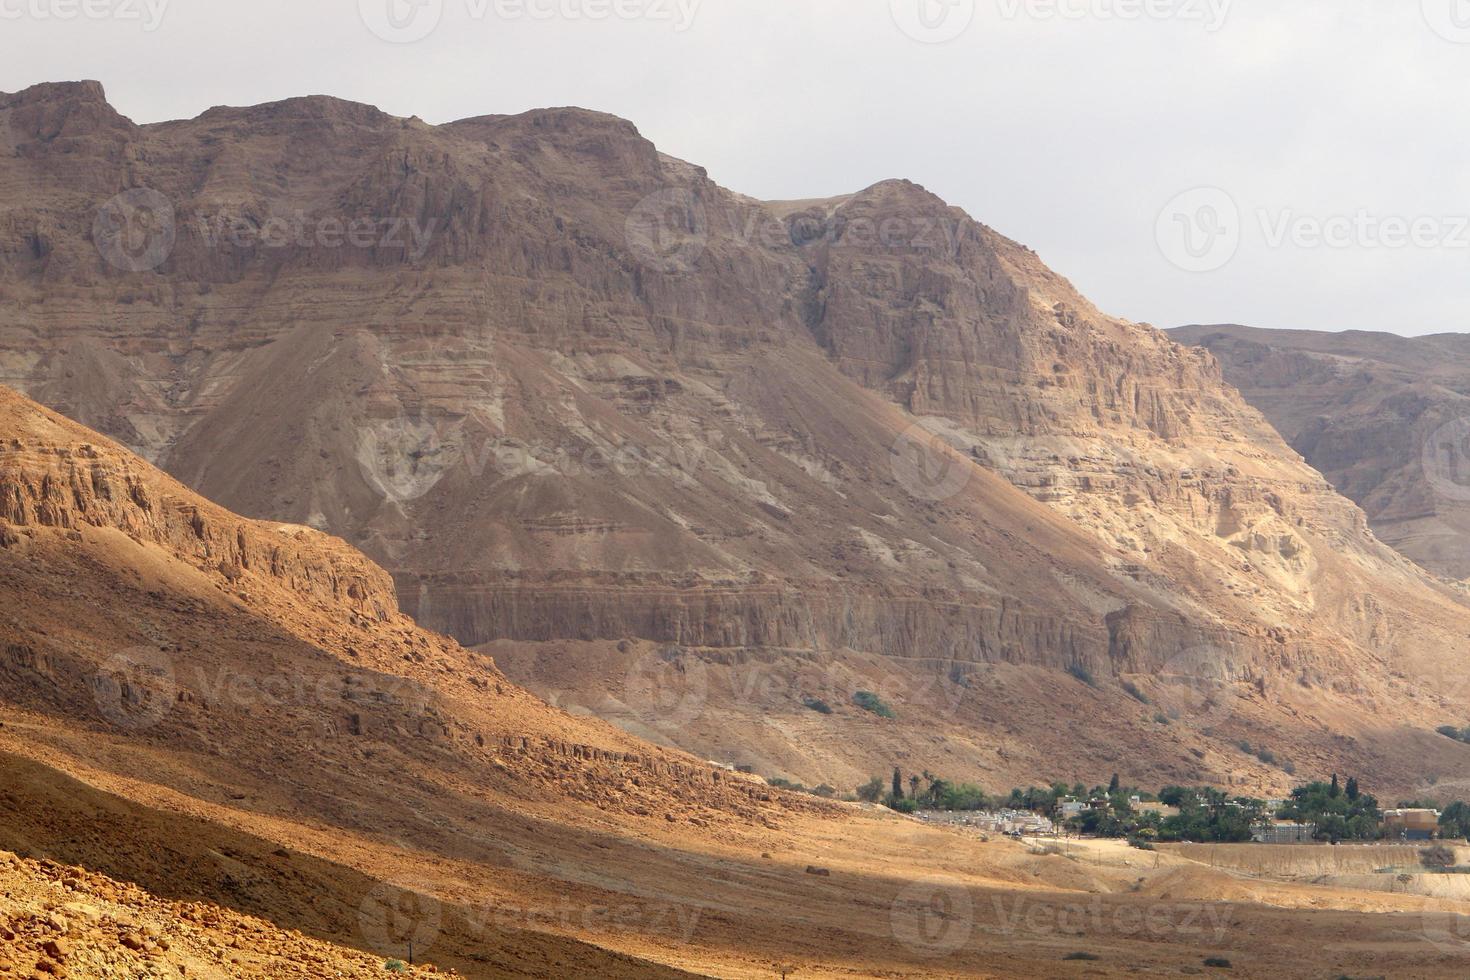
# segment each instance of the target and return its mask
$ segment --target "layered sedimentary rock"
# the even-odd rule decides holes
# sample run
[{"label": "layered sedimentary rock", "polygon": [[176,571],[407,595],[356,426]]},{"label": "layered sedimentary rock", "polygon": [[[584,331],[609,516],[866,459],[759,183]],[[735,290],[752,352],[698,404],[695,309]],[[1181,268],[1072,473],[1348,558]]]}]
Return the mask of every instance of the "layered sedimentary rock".
[{"label": "layered sedimentary rock", "polygon": [[1374,530],[1382,539],[1427,568],[1458,580],[1470,577],[1470,404],[1470,338],[1460,334],[1407,338],[1385,333],[1270,330],[1224,325],[1182,327],[1172,331],[1177,340],[1209,349],[1221,363],[1227,379],[1270,420],[1288,442],[1339,491],[1364,509]]},{"label": "layered sedimentary rock", "polygon": [[[1083,722],[1073,767],[1108,766],[1123,745],[1146,745],[1141,770],[1271,782],[1287,778],[1233,750],[1230,729],[1265,725],[1312,763],[1340,756],[1345,723],[1384,743],[1399,724],[1418,731],[1459,713],[1453,693],[1419,681],[1464,656],[1470,628],[1462,598],[1374,539],[1357,507],[1331,490],[1221,378],[1215,360],[1150,328],[1104,316],[1033,254],[912,183],[895,180],[828,201],[758,202],[717,186],[702,169],[660,154],[628,121],[561,108],[433,126],[323,97],[208,112],[193,120],[137,127],[110,109],[97,86],[75,84],[0,96],[8,154],[0,154],[0,380],[123,441],[192,487],[240,512],[340,534],[391,570],[406,611],[468,644],[492,644],[518,678],[642,733],[723,758],[758,742],[772,769],[806,778],[853,779],[893,754],[1004,779],[1056,776],[1055,742],[987,736],[1047,728],[1025,710],[1033,681],[1069,691],[1051,698]],[[918,700],[888,732],[846,704],[853,691],[822,691],[840,706],[832,722],[813,716],[798,665],[838,663],[866,678],[883,662],[908,685],[994,682],[993,699],[940,715]],[[702,697],[703,727],[639,709],[621,688],[645,652],[683,676],[708,667],[721,691],[751,662],[780,682],[757,698]],[[1175,718],[1123,689],[1171,677],[1196,694],[1203,676],[1231,709]],[[579,666],[553,665],[532,646],[549,644]],[[964,743],[951,754],[927,740],[937,730]],[[1428,701],[1406,708],[1394,674]],[[731,743],[754,719],[774,730]]]}]

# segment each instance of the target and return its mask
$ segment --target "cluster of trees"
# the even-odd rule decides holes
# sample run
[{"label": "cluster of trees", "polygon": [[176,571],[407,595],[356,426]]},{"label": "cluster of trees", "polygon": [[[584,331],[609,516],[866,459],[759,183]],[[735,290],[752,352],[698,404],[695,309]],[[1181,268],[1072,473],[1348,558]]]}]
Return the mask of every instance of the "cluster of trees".
[{"label": "cluster of trees", "polygon": [[[1116,774],[1106,787],[1056,783],[1046,788],[1013,789],[1008,796],[991,796],[979,787],[944,779],[926,771],[906,777],[895,767],[890,781],[876,776],[857,790],[856,798],[910,813],[920,809],[969,811],[1007,808],[1057,816],[1062,798],[1091,802],[1106,800],[1107,806],[1092,805],[1068,821],[1069,828],[1084,834],[1148,841],[1249,842],[1254,827],[1272,818],[1265,801],[1241,796],[1232,797],[1215,788],[1168,786],[1156,795],[1121,785]],[[1382,836],[1382,819],[1376,798],[1361,791],[1356,777],[1341,783],[1335,773],[1328,782],[1312,782],[1294,789],[1288,802],[1273,815],[1277,819],[1315,825],[1315,839],[1326,841],[1377,839]],[[1446,837],[1470,837],[1470,805],[1455,803],[1445,810],[1440,822]],[[1135,810],[1133,797],[1142,802],[1159,802],[1179,809],[1177,815],[1164,816],[1151,808]]]},{"label": "cluster of trees", "polygon": [[1376,800],[1372,795],[1361,792],[1356,778],[1349,778],[1342,787],[1335,773],[1329,783],[1315,782],[1293,789],[1289,803],[1277,812],[1277,819],[1316,824],[1315,838],[1319,840],[1374,840],[1382,836],[1380,811]]},{"label": "cluster of trees", "polygon": [[994,801],[980,788],[969,784],[947,781],[925,770],[922,774],[910,774],[907,780],[907,795],[905,791],[905,779],[900,769],[895,766],[890,783],[876,776],[856,790],[856,799],[868,802],[877,802],[901,812],[912,813],[919,809],[930,809],[952,811],[978,811],[992,808]]},{"label": "cluster of trees", "polygon": [[978,786],[944,779],[926,771],[905,777],[899,768],[895,768],[890,782],[876,776],[856,790],[856,798],[863,801],[879,803],[902,812],[924,809],[957,812],[1007,809],[1024,810],[1050,815],[1055,811],[1061,799],[1069,797],[1080,799],[1107,797],[1126,806],[1131,795],[1139,795],[1141,799],[1152,801],[1157,798],[1134,788],[1122,788],[1116,774],[1107,787],[1095,786],[1090,789],[1080,782],[1075,784],[1055,783],[1047,788],[1012,789],[1007,796],[991,795]]},{"label": "cluster of trees", "polygon": [[[1265,817],[1265,802],[1241,797],[1229,798],[1224,792],[1208,787],[1166,786],[1156,797],[1132,788],[1118,789],[1115,782],[1105,795],[1109,805],[1105,808],[1090,808],[1068,821],[1069,828],[1086,835],[1130,839],[1136,842],[1242,842],[1251,840],[1253,826]],[[1178,808],[1178,814],[1165,816],[1154,809],[1135,809],[1131,799],[1137,796],[1141,802],[1156,802]],[[1101,794],[1093,793],[1088,799],[1098,799]]]},{"label": "cluster of trees", "polygon": [[1165,818],[1160,823],[1157,838],[1162,841],[1220,842],[1245,842],[1251,840],[1253,828],[1268,816],[1266,803],[1261,800],[1238,796],[1231,799],[1222,791],[1207,787],[1167,787],[1160,795],[1161,801],[1179,808],[1179,814]]},{"label": "cluster of trees", "polygon": [[1439,822],[1441,829],[1441,836],[1448,838],[1470,840],[1470,806],[1463,802],[1456,801],[1443,810]]}]

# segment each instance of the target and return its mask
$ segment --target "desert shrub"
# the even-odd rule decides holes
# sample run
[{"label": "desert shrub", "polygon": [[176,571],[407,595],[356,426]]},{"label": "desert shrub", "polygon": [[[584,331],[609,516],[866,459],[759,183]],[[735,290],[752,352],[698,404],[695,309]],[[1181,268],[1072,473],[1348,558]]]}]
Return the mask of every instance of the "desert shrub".
[{"label": "desert shrub", "polygon": [[855,796],[862,801],[872,803],[878,802],[882,798],[884,791],[884,782],[881,777],[875,776],[867,783],[855,789]]},{"label": "desert shrub", "polygon": [[1063,958],[1064,961],[1097,961],[1102,958],[1098,955],[1087,952],[1079,952],[1068,953]]},{"label": "desert shrub", "polygon": [[1454,726],[1445,725],[1435,729],[1438,733],[1448,738],[1453,739],[1458,741],[1462,739],[1461,731]]},{"label": "desert shrub", "polygon": [[826,799],[832,799],[836,797],[837,793],[835,788],[827,784],[822,784],[810,790],[810,794]]},{"label": "desert shrub", "polygon": [[809,709],[825,715],[833,714],[833,710],[829,704],[821,699],[809,696],[803,697],[803,705]]},{"label": "desert shrub", "polygon": [[1273,753],[1267,749],[1262,748],[1257,750],[1256,757],[1262,762],[1267,765],[1275,765],[1277,761]]},{"label": "desert shrub", "polygon": [[1211,957],[1204,960],[1205,967],[1228,969],[1232,968],[1231,960],[1221,957]]},{"label": "desert shrub", "polygon": [[1089,686],[1095,688],[1097,687],[1097,682],[1091,673],[1084,665],[1079,662],[1074,662],[1067,667],[1067,673],[1076,679]]},{"label": "desert shrub", "polygon": [[1134,684],[1130,681],[1124,680],[1121,685],[1124,691],[1136,700],[1145,705],[1152,705],[1150,699]]},{"label": "desert shrub", "polygon": [[806,792],[806,787],[802,784],[791,781],[782,777],[767,777],[766,782],[772,787],[785,790],[797,792]]},{"label": "desert shrub", "polygon": [[1236,744],[1237,746],[1242,753],[1249,755],[1255,753],[1251,744],[1248,740],[1242,740]]},{"label": "desert shrub", "polygon": [[1444,870],[1455,865],[1455,853],[1453,849],[1443,845],[1435,845],[1424,849],[1419,852],[1420,863],[1424,868],[1432,870]]},{"label": "desert shrub", "polygon": [[402,961],[394,959],[395,960],[388,960],[384,965],[384,969],[389,972],[398,973],[403,973],[407,972],[407,966]]},{"label": "desert shrub", "polygon": [[895,718],[894,712],[878,695],[868,691],[857,691],[852,698],[853,703],[862,709],[884,718]]},{"label": "desert shrub", "polygon": [[1157,712],[1154,716],[1154,723],[1167,726],[1171,723],[1169,717],[1165,714],[1161,712]]}]

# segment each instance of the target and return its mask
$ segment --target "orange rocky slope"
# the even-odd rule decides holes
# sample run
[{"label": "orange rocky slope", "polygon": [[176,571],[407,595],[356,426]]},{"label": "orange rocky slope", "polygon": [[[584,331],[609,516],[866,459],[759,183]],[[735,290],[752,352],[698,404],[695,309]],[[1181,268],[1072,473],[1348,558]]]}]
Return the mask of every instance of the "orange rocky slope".
[{"label": "orange rocky slope", "polygon": [[[1465,598],[1375,541],[1357,508],[1331,491],[1220,378],[1214,361],[1147,327],[1104,316],[1028,251],[911,183],[895,180],[828,201],[758,202],[720,188],[702,169],[662,155],[625,120],[568,108],[431,125],[325,97],[208,111],[196,119],[138,127],[111,109],[97,84],[77,82],[0,96],[0,379],[132,446],[198,491],[240,512],[337,533],[388,567],[414,617],[494,656],[536,692],[655,741],[765,772],[848,788],[895,763],[1000,787],[1055,778],[1097,780],[1116,770],[1140,784],[1199,778],[1281,792],[1291,776],[1235,748],[1244,739],[1307,771],[1354,770],[1388,794],[1470,773],[1470,750],[1431,733],[1470,714],[1470,699],[1455,681],[1470,644]],[[153,213],[170,233],[121,221],[141,196],[168,202]],[[882,693],[899,717],[875,719],[849,703],[861,688]],[[341,232],[347,222],[366,222],[354,245]]]}]

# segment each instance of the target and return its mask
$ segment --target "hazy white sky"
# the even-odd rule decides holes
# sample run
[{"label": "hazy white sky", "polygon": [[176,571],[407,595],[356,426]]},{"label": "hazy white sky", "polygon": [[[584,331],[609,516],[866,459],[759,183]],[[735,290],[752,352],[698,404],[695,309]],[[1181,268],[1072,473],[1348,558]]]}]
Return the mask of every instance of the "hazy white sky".
[{"label": "hazy white sky", "polygon": [[0,0],[0,91],[14,91],[41,80],[100,78],[116,108],[141,123],[195,115],[213,105],[259,103],[307,93],[332,94],[433,121],[570,103],[626,116],[665,151],[701,164],[727,187],[762,198],[827,197],[898,175],[916,180],[1000,231],[1031,246],[1109,312],[1163,326],[1199,321],[1326,329],[1383,329],[1407,334],[1470,329],[1470,0],[249,0]]}]

